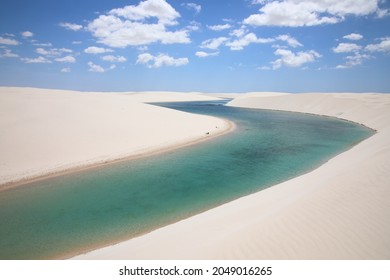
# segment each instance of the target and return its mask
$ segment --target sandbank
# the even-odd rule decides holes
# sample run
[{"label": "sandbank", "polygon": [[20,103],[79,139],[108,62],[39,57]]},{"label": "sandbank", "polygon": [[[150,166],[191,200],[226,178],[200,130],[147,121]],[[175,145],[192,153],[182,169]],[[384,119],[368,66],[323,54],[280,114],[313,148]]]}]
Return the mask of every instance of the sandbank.
[{"label": "sandbank", "polygon": [[0,190],[35,179],[60,173],[107,163],[126,158],[143,156],[207,139],[226,132],[231,128],[231,122],[213,117],[192,114],[146,104],[150,102],[217,100],[219,98],[192,93],[146,92],[138,93],[124,92],[120,93],[106,92],[105,93],[29,88],[0,87],[0,155]]},{"label": "sandbank", "polygon": [[330,160],[315,170],[252,195],[247,196],[139,237],[111,246],[103,248],[75,257],[75,259],[390,259],[390,163],[390,95],[370,93],[361,94],[347,93],[323,94],[319,93],[295,94],[252,93],[238,97],[230,102],[230,106],[292,111],[336,117],[359,123],[376,130],[376,134]]}]

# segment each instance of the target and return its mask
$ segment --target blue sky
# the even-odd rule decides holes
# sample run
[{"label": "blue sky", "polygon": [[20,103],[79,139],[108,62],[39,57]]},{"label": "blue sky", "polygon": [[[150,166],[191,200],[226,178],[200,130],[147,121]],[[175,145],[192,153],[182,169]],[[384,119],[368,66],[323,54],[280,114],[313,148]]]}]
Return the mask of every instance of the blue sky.
[{"label": "blue sky", "polygon": [[187,1],[169,0],[69,0],[65,1],[41,0],[2,0],[0,12],[0,86],[26,86],[69,89],[88,91],[126,91],[159,90],[217,92],[276,91],[298,92],[319,91],[390,92],[390,1],[376,0],[192,0]]}]

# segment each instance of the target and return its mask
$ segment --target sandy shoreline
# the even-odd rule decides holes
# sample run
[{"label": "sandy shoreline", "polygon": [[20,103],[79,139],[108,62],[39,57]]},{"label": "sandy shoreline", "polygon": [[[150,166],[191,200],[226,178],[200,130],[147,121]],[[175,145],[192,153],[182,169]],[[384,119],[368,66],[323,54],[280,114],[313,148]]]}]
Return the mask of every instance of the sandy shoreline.
[{"label": "sandy shoreline", "polygon": [[0,162],[0,190],[48,177],[81,170],[119,161],[142,157],[193,144],[229,132],[234,126],[229,121],[207,116],[196,115],[146,104],[144,102],[219,100],[216,98],[198,94],[157,92],[147,93],[87,93],[71,91],[28,88],[10,88],[2,87],[0,91],[0,107],[2,115],[0,122],[1,129],[6,132],[0,139],[0,151],[2,155]]},{"label": "sandy shoreline", "polygon": [[75,259],[390,259],[390,165],[388,160],[390,156],[390,95],[382,94],[288,94],[252,93],[241,96],[230,102],[230,106],[292,111],[337,117],[359,123],[376,130],[376,134],[343,153],[333,158],[319,168],[308,173],[249,196],[234,201],[190,218],[157,230],[137,238],[75,257]]}]

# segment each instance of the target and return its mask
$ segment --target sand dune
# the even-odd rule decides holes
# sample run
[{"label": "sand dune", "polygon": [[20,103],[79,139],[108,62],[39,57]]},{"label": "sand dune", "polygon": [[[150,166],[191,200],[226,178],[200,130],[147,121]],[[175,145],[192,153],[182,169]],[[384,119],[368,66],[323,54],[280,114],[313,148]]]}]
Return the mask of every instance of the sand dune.
[{"label": "sand dune", "polygon": [[292,94],[251,93],[237,98],[228,104],[232,106],[294,111],[338,117],[360,123],[377,130],[375,135],[329,161],[316,170],[252,195],[245,197],[137,238],[79,256],[75,259],[390,259],[390,251],[390,95],[379,94]]},{"label": "sand dune", "polygon": [[230,126],[226,121],[212,117],[191,114],[145,104],[142,102],[181,101],[193,101],[218,99],[203,95],[186,93],[168,93],[164,92],[152,93],[88,93],[60,90],[48,90],[32,88],[11,88],[1,87],[0,92],[0,126],[1,130],[0,143],[0,186],[7,187],[13,182],[17,182],[66,170],[94,165],[132,156],[138,156],[189,143],[222,133]]}]

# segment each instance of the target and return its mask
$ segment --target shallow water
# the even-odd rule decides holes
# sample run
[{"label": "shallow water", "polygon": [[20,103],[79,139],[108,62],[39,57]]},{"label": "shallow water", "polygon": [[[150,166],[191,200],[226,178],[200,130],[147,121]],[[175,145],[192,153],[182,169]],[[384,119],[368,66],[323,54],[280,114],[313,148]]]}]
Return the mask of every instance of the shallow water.
[{"label": "shallow water", "polygon": [[189,103],[165,103],[164,106],[186,111],[223,117],[236,123],[237,129],[231,133],[206,142],[138,160],[127,161],[36,182],[20,187],[0,192],[0,259],[45,259],[74,254],[96,247],[132,237],[214,207],[245,195],[253,193],[306,172],[318,166],[337,154],[347,149],[373,134],[371,130],[353,123],[324,117],[295,113],[225,107],[219,102],[191,102]]}]

